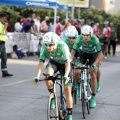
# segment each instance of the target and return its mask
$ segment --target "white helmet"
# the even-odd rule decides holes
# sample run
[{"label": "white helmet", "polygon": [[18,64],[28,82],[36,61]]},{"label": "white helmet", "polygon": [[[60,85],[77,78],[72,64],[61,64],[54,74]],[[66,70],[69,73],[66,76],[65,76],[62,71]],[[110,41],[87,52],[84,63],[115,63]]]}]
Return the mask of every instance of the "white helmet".
[{"label": "white helmet", "polygon": [[89,34],[92,36],[93,34],[93,28],[92,27],[88,25],[84,25],[81,30],[81,34],[86,34],[84,35]]},{"label": "white helmet", "polygon": [[78,35],[78,33],[75,27],[73,26],[69,26],[67,30],[67,36],[70,37],[77,37]]},{"label": "white helmet", "polygon": [[47,32],[43,37],[43,43],[52,42],[56,44],[60,39],[60,38],[56,33],[52,32]]}]

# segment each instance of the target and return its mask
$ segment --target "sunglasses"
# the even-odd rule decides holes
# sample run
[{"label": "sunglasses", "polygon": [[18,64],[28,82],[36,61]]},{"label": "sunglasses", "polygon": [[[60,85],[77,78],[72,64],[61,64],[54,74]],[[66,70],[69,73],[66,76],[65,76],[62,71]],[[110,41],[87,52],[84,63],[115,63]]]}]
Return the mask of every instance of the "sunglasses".
[{"label": "sunglasses", "polygon": [[83,34],[81,35],[86,36],[87,36],[87,37],[91,35],[89,34],[85,34],[87,35]]},{"label": "sunglasses", "polygon": [[50,47],[56,45],[52,43],[49,44],[45,44],[46,47]]},{"label": "sunglasses", "polygon": [[76,39],[76,37],[69,37],[69,39]]}]

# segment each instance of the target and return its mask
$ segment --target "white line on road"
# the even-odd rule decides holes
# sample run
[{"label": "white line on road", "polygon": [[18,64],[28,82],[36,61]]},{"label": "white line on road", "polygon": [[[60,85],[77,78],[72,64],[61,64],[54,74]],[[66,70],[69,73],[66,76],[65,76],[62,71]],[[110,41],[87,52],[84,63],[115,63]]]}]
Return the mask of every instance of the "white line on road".
[{"label": "white line on road", "polygon": [[[0,85],[0,87],[12,86],[13,85],[23,83],[28,81],[32,81],[30,77],[29,79],[27,79],[20,81],[6,84]],[[103,77],[111,73],[113,73],[113,71],[118,70],[120,70],[120,69],[106,69],[110,71],[109,72],[103,73],[102,72],[102,77]],[[102,69],[103,69],[103,68],[102,67]]]},{"label": "white line on road", "polygon": [[32,81],[31,79],[27,79],[20,81],[11,83],[0,85],[0,87],[10,86],[13,85],[26,82],[31,80]]}]

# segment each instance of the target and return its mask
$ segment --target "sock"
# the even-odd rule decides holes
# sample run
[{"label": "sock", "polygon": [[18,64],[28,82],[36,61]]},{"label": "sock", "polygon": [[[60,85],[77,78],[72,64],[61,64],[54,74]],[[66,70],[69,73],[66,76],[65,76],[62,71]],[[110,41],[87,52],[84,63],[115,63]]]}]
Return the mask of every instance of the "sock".
[{"label": "sock", "polygon": [[67,115],[72,115],[72,108],[67,108]]},{"label": "sock", "polygon": [[95,96],[95,93],[92,93],[92,96]]},{"label": "sock", "polygon": [[49,94],[53,93],[53,87],[52,89],[48,89],[48,91],[51,93]]},{"label": "sock", "polygon": [[107,56],[107,53],[105,53],[105,56]]}]

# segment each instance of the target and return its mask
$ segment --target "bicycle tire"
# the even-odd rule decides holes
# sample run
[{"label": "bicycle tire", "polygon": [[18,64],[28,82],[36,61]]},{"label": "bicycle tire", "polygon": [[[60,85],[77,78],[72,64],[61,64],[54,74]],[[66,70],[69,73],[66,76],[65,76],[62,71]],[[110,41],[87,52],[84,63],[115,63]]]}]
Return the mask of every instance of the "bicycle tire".
[{"label": "bicycle tire", "polygon": [[81,88],[82,86],[81,91],[81,98],[82,106],[82,110],[83,118],[85,119],[86,106],[86,103],[84,90],[84,85],[82,83]]},{"label": "bicycle tire", "polygon": [[[55,120],[59,120],[59,116],[58,107],[57,97],[56,94],[52,93],[51,93],[49,98],[48,101],[47,114],[47,120],[52,120],[53,117],[54,119]],[[56,106],[54,110],[54,115],[52,117],[51,113],[53,113],[50,107],[51,107],[51,103],[52,99],[55,99]]]},{"label": "bicycle tire", "polygon": [[87,111],[89,115],[90,113],[90,101],[91,100],[87,101],[86,105],[87,107]]},{"label": "bicycle tire", "polygon": [[77,104],[77,92],[75,88],[74,89],[72,92],[73,102],[73,104]]},{"label": "bicycle tire", "polygon": [[[87,86],[87,97],[91,96],[91,89],[89,83]],[[86,104],[87,108],[88,115],[89,113],[90,115],[90,100],[89,98]]]},{"label": "bicycle tire", "polygon": [[59,120],[65,120],[66,118],[66,100],[64,96],[63,97],[62,105],[60,102],[59,105],[59,110],[58,108],[59,112]]}]

